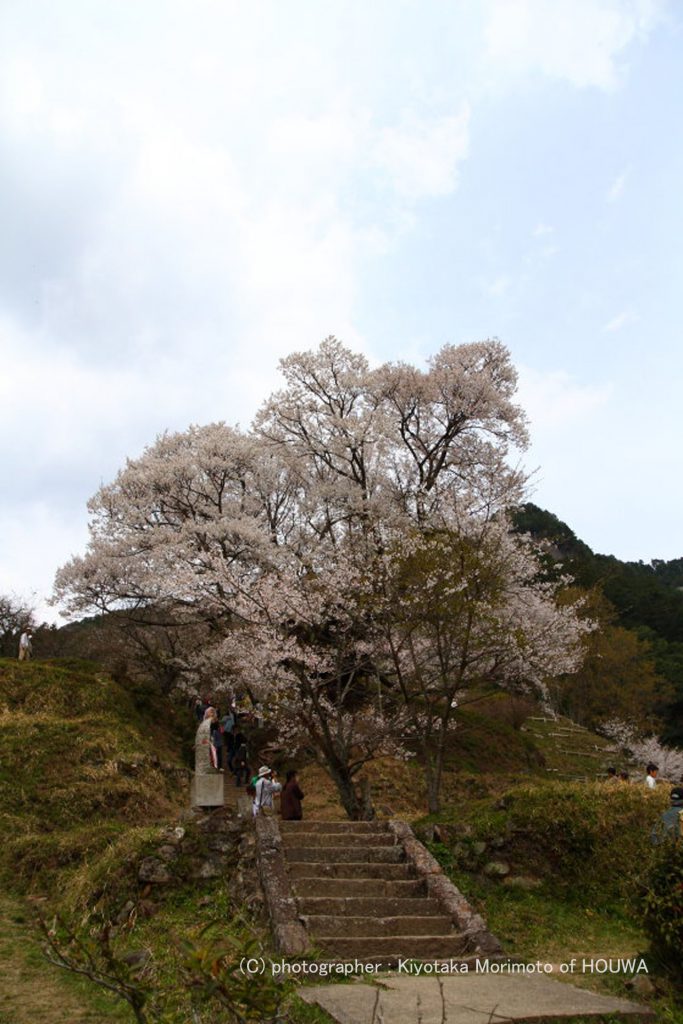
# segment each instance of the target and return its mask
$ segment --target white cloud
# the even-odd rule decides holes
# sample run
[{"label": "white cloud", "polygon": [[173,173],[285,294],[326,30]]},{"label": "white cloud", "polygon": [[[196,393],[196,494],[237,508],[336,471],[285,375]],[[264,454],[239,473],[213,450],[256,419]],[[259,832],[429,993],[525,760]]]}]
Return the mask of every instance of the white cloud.
[{"label": "white cloud", "polygon": [[607,407],[613,394],[613,388],[610,383],[596,384],[581,384],[565,371],[540,371],[523,365],[519,371],[519,400],[530,418],[532,439],[546,435],[549,430],[557,435],[573,426],[585,426],[587,422]]},{"label": "white cloud", "polygon": [[500,297],[508,291],[512,283],[512,279],[508,276],[503,274],[498,276],[491,282],[485,286],[485,293],[494,297]]},{"label": "white cloud", "polygon": [[579,88],[591,87],[612,90],[619,82],[624,53],[631,43],[648,35],[660,19],[665,5],[655,0],[494,0],[488,10],[486,33],[489,58],[501,73],[527,74],[540,73],[549,77],[564,80]]},{"label": "white cloud", "polygon": [[39,621],[62,623],[56,609],[47,604],[56,571],[69,557],[83,551],[87,538],[85,517],[74,517],[72,513],[57,509],[49,502],[37,500],[23,503],[20,516],[12,506],[0,512],[0,534],[3,538],[2,577],[2,594],[12,593],[22,597],[35,607]]},{"label": "white cloud", "polygon": [[542,222],[539,222],[532,231],[532,235],[537,238],[543,237],[553,233],[554,229],[553,227]]},{"label": "white cloud", "polygon": [[413,116],[407,117],[401,126],[381,129],[374,148],[372,162],[383,171],[399,196],[412,200],[441,197],[456,189],[458,166],[469,154],[469,128],[471,112],[469,104],[464,103],[457,114],[428,119],[418,119]]},{"label": "white cloud", "polygon": [[610,333],[616,332],[629,325],[637,321],[637,315],[631,310],[624,310],[615,316],[602,327],[603,332]]},{"label": "white cloud", "polygon": [[607,192],[607,201],[613,203],[619,200],[623,194],[627,177],[627,172],[623,171],[618,175],[609,188]]}]

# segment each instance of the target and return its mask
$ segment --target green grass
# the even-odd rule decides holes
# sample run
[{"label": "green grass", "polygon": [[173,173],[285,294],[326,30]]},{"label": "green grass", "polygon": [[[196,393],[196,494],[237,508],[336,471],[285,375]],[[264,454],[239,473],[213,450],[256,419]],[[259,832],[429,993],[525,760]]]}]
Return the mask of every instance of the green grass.
[{"label": "green grass", "polygon": [[319,1007],[308,1003],[294,995],[290,999],[287,1005],[287,1024],[334,1024],[334,1019]]},{"label": "green grass", "polygon": [[603,905],[596,909],[580,901],[570,901],[547,885],[531,892],[506,887],[500,884],[458,873],[454,875],[455,884],[467,893],[468,897],[485,911],[489,927],[500,940],[506,953],[529,960],[539,959],[553,963],[568,961],[571,957],[596,956],[618,957],[634,955],[647,947],[647,941],[642,930],[632,916],[630,905],[626,903]]},{"label": "green grass", "polygon": [[449,869],[463,869],[477,873],[492,859],[506,861],[514,874],[530,875],[541,880],[551,879],[555,891],[584,899],[594,906],[595,900],[612,902],[618,898],[632,898],[645,880],[655,857],[649,833],[669,800],[665,788],[652,794],[645,787],[553,782],[543,780],[517,786],[495,799],[472,799],[451,810],[419,820],[416,824],[417,835],[428,840],[433,835],[434,825],[438,825],[444,849],[440,851]]},{"label": "green grass", "polygon": [[35,910],[20,900],[2,896],[0,902],[0,1021],[10,1024],[33,1024],[37,1021],[69,1022],[69,1024],[130,1024],[132,1018],[127,1007],[113,996],[94,986],[87,980],[52,966],[42,952],[40,936],[34,922]]},{"label": "green grass", "polygon": [[182,768],[182,748],[176,736],[176,712],[153,695],[118,684],[96,666],[83,662],[19,662],[1,660],[0,671],[0,829],[11,838],[0,847],[0,878],[13,892],[50,891],[60,886],[60,878],[80,861],[100,853],[128,827],[143,820],[162,820],[175,808],[187,784],[182,776],[162,769],[156,758]]},{"label": "green grass", "polygon": [[[469,801],[417,822],[415,828],[458,887],[481,913],[509,956],[555,964],[592,957],[618,958],[648,955],[649,942],[644,932],[642,895],[656,855],[650,843],[650,830],[669,800],[666,790],[652,794],[643,787],[610,787],[605,785],[541,780],[514,787],[500,797]],[[573,984],[632,998],[625,986],[628,977],[575,972],[564,977]],[[509,877],[522,876],[534,880],[535,888],[518,888],[487,876],[483,869],[490,860],[504,861],[510,869]],[[661,1021],[679,1022],[682,1011],[671,992],[654,1001]],[[441,841],[429,841],[437,824]]]}]

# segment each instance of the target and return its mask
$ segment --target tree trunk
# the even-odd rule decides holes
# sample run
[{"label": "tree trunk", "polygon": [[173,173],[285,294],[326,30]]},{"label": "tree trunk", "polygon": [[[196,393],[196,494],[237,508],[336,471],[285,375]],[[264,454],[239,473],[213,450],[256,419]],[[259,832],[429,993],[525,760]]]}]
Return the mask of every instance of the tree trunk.
[{"label": "tree trunk", "polygon": [[363,820],[363,805],[347,767],[340,764],[331,764],[328,760],[327,769],[337,789],[343,807],[350,819],[355,820]]},{"label": "tree trunk", "polygon": [[425,769],[428,810],[429,814],[437,814],[440,810],[440,773],[437,772],[432,764],[428,761]]},{"label": "tree trunk", "polygon": [[362,820],[370,821],[375,819],[375,812],[372,800],[371,785],[369,777],[363,777],[361,786],[362,798]]},{"label": "tree trunk", "polygon": [[437,814],[441,809],[440,796],[443,774],[443,766],[445,754],[446,730],[442,729],[437,742],[435,751],[430,750],[425,747],[424,754],[426,787],[428,808],[429,814]]}]

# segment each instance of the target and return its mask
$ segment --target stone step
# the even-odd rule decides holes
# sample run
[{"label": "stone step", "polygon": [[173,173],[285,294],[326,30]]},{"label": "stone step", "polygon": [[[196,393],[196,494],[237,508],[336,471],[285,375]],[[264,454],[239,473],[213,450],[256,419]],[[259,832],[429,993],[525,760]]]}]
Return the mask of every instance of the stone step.
[{"label": "stone step", "polygon": [[323,847],[287,846],[286,851],[286,859],[290,864],[304,862],[326,862],[339,864],[343,862],[358,862],[378,864],[390,864],[400,862],[403,856],[403,850],[399,845],[372,847],[358,844],[353,846]]},{"label": "stone step", "polygon": [[443,911],[438,901],[427,897],[402,898],[382,897],[356,897],[352,896],[336,897],[312,895],[308,893],[298,899],[299,912],[303,915],[332,915],[340,917],[384,917],[442,915]]},{"label": "stone step", "polygon": [[[307,876],[299,879],[293,879],[295,894],[300,898],[337,898],[341,897],[362,898],[388,898],[392,899],[411,898],[425,898],[427,889],[426,884],[421,880],[386,880],[382,878],[339,878]],[[315,867],[315,865],[298,865],[308,867]]]},{"label": "stone step", "polygon": [[287,850],[294,847],[341,847],[355,845],[360,847],[391,846],[396,845],[395,837],[390,832],[364,833],[356,833],[350,832],[338,833],[296,832],[287,832],[283,834],[283,843]]},{"label": "stone step", "polygon": [[330,937],[335,936],[354,938],[425,936],[450,936],[453,931],[453,925],[450,917],[442,914],[421,916],[355,917],[328,915],[301,915],[301,919],[309,932],[322,943],[320,936]]},{"label": "stone step", "polygon": [[459,958],[467,953],[467,938],[458,932],[450,935],[443,935],[352,937],[328,936],[316,935],[316,943],[324,953],[347,960],[387,961],[395,961],[399,959],[412,959],[425,960]]},{"label": "stone step", "polygon": [[292,879],[316,878],[348,879],[383,880],[390,881],[414,879],[414,872],[411,865],[404,863],[370,863],[363,861],[346,861],[342,863],[337,863],[333,861],[321,861],[307,860],[296,862],[288,860],[288,871]]},{"label": "stone step", "polygon": [[388,822],[373,821],[369,822],[350,821],[304,821],[280,821],[279,825],[282,835],[289,832],[304,833],[342,833],[350,831],[356,833],[371,833],[388,832]]}]

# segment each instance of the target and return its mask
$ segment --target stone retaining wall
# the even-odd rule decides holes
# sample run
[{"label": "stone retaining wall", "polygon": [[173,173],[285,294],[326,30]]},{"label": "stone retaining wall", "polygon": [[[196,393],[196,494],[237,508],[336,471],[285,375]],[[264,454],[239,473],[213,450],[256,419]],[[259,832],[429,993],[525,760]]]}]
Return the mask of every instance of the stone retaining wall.
[{"label": "stone retaining wall", "polygon": [[412,865],[418,877],[427,883],[428,895],[438,900],[445,910],[451,917],[458,930],[467,937],[470,948],[468,952],[475,954],[495,955],[501,953],[502,949],[500,942],[487,928],[483,917],[475,912],[463,895],[445,875],[441,867],[436,860],[416,837],[408,824],[400,820],[391,820],[388,824],[397,841],[403,848],[407,862]]},{"label": "stone retaining wall", "polygon": [[278,952],[288,956],[300,955],[308,951],[310,943],[308,935],[299,918],[297,904],[291,888],[282,847],[282,840],[277,821],[274,817],[258,815],[255,819],[258,871],[265,897],[275,943]]}]

